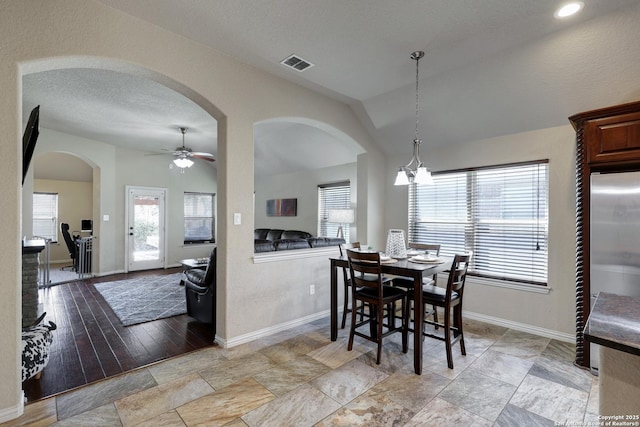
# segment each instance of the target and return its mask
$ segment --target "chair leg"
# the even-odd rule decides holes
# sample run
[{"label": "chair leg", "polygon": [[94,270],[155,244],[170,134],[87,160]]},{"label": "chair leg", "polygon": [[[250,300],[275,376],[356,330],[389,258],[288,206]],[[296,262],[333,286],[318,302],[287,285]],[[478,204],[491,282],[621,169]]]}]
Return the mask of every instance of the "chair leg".
[{"label": "chair leg", "polygon": [[355,299],[352,295],[351,323],[350,328],[348,347],[348,351],[352,351],[355,332],[356,318],[356,305],[357,303]]},{"label": "chair leg", "polygon": [[344,297],[343,312],[341,329],[344,329],[346,324],[346,320],[347,314],[349,311],[348,307],[349,303],[349,287],[346,283],[344,286]]},{"label": "chair leg", "polygon": [[438,324],[437,326],[438,321],[438,317],[437,306],[434,305],[432,306],[433,310],[433,315],[434,323],[436,323],[434,326],[434,327],[437,331],[438,327]]},{"label": "chair leg", "polygon": [[453,369],[452,353],[451,342],[451,326],[450,315],[449,310],[445,308],[444,315],[445,316],[444,323],[444,330],[446,351],[448,368]]},{"label": "chair leg", "polygon": [[462,355],[466,355],[466,351],[464,342],[463,325],[461,312],[462,312],[460,304],[454,308],[454,325],[457,329],[457,334],[460,335],[460,346]]},{"label": "chair leg", "polygon": [[380,304],[376,305],[377,315],[377,355],[376,364],[380,364],[381,357],[382,343],[382,333],[383,329],[384,309]]},{"label": "chair leg", "polygon": [[408,336],[410,309],[410,305],[411,303],[406,296],[402,301],[402,312],[403,320],[402,339],[403,353],[407,354],[408,350]]}]

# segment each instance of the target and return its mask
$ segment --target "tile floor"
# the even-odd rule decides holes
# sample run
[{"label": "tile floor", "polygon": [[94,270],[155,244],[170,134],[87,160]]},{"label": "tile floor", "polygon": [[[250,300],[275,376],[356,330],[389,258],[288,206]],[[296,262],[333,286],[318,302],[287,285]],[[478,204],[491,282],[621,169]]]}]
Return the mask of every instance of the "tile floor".
[{"label": "tile floor", "polygon": [[461,356],[458,345],[454,350],[454,369],[448,369],[443,343],[427,338],[425,342],[423,375],[413,374],[412,353],[402,354],[399,334],[386,338],[381,365],[375,365],[375,350],[371,342],[356,338],[353,352],[346,351],[348,330],[340,330],[338,341],[330,342],[328,318],[230,349],[214,346],[71,391],[61,395],[27,405],[23,417],[5,425],[108,426],[222,426],[351,426],[355,425],[432,426],[525,426],[582,425],[597,421],[598,392],[597,377],[573,365],[574,345],[513,330],[472,321],[465,322],[466,356]]}]

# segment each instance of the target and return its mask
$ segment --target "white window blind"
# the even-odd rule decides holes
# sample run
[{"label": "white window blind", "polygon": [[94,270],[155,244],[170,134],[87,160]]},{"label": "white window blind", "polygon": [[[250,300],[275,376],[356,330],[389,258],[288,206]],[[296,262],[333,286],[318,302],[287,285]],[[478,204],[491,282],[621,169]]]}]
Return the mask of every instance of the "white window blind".
[{"label": "white window blind", "polygon": [[49,193],[33,192],[33,233],[34,237],[41,237],[49,239],[53,242],[58,242],[58,193]]},{"label": "white window blind", "polygon": [[409,241],[441,244],[441,255],[448,256],[467,251],[473,252],[469,270],[472,275],[537,284],[547,284],[548,247],[548,160],[531,163],[499,166],[461,171],[433,173],[434,185],[411,185],[409,192]]},{"label": "white window blind", "polygon": [[[350,180],[331,184],[323,184],[318,186],[318,235],[328,237],[336,237],[339,228],[341,224],[327,222],[328,211],[332,209],[351,209]],[[350,242],[349,235],[349,225],[344,224],[343,227],[343,233],[346,242]]]},{"label": "white window blind", "polygon": [[204,193],[184,192],[184,243],[204,243],[215,242],[214,233],[215,228],[214,207],[214,194],[208,193]]}]

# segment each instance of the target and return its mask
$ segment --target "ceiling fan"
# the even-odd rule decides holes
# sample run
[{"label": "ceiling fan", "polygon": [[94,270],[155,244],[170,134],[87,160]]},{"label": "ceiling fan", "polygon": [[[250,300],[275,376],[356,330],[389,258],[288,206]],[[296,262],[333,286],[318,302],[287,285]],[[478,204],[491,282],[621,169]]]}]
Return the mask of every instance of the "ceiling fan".
[{"label": "ceiling fan", "polygon": [[[173,160],[173,164],[179,168],[181,173],[184,173],[184,170],[191,167],[194,163],[193,158],[201,159],[210,162],[214,162],[215,160],[214,156],[210,153],[202,152],[195,152],[185,146],[184,138],[188,128],[184,127],[179,127],[180,131],[182,134],[182,146],[175,149],[170,153],[175,157]],[[169,149],[164,151],[170,151]]]}]

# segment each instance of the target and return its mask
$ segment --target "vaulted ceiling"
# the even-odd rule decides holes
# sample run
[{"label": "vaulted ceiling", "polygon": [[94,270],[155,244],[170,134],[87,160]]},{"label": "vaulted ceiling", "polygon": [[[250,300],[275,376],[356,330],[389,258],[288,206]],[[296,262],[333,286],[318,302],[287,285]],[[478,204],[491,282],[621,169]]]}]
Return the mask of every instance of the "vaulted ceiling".
[{"label": "vaulted ceiling", "polygon": [[[152,1],[98,0],[107,5],[214,48],[245,63],[350,104],[384,153],[410,153],[415,125],[415,62],[410,59],[411,52],[424,49],[426,56],[420,63],[420,133],[426,147],[447,144],[458,144],[489,137],[567,124],[567,116],[582,111],[640,99],[640,0],[585,0],[582,12],[562,21],[552,16],[562,1],[548,0],[357,0],[341,1],[319,0],[156,0]],[[98,70],[64,70],[24,76],[23,88],[25,107],[38,103],[57,113],[41,117],[41,126],[107,142],[150,150],[173,149],[182,142],[176,127],[185,125],[191,128],[185,142],[196,151],[211,151],[210,141],[216,137],[216,123],[195,104],[161,85],[124,74]],[[327,145],[337,142],[319,130],[302,125],[273,124],[256,133],[256,165],[262,168],[257,174],[298,169],[307,165],[294,165],[295,156],[284,155],[308,132],[308,159],[318,159],[317,167],[354,161],[357,149],[340,149],[341,156],[327,158]],[[315,65],[303,72],[294,71],[279,63],[293,53]]]}]

